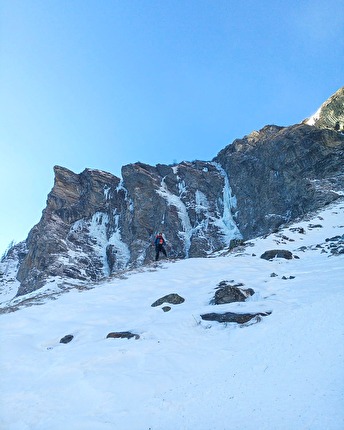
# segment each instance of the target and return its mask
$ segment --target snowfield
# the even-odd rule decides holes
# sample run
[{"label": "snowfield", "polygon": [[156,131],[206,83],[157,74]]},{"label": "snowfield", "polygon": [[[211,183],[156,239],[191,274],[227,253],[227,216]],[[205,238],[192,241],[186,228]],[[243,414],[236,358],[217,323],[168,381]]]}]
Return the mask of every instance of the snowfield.
[{"label": "snowfield", "polygon": [[[338,239],[325,240],[344,235],[344,201],[328,206],[312,218],[294,224],[275,234],[254,240],[245,246],[212,258],[161,262],[110,280],[86,291],[73,290],[43,304],[20,308],[17,312],[0,314],[1,334],[0,364],[1,368],[0,413],[0,430],[275,430],[344,430],[344,253],[333,255],[330,249],[340,249]],[[246,302],[217,305],[209,304],[219,283],[224,280],[243,283],[245,288],[252,288],[256,293]],[[205,312],[273,312],[254,324],[239,325],[204,321],[200,317]],[[164,313],[162,306],[150,307],[154,301],[169,293],[177,293],[186,300]],[[259,256],[269,249],[287,249],[300,258],[264,260]],[[139,339],[106,339],[107,334],[114,331],[128,331],[140,335]],[[75,338],[68,344],[59,343],[62,337],[71,334]]]}]

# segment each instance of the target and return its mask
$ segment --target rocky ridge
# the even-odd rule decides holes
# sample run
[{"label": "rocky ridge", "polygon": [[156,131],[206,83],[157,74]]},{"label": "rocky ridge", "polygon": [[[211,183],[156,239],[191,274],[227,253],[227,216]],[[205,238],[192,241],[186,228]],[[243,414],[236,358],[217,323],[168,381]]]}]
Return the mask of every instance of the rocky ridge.
[{"label": "rocky ridge", "polygon": [[183,162],[179,164],[150,166],[139,162],[122,167],[122,179],[103,171],[87,169],[79,174],[58,166],[54,168],[55,180],[40,221],[30,232],[26,240],[12,248],[2,260],[0,268],[0,289],[8,291],[8,297],[26,295],[51,283],[63,289],[67,284],[80,285],[98,281],[126,269],[143,266],[154,259],[152,241],[156,232],[161,229],[167,238],[169,258],[205,257],[214,252],[230,247],[239,241],[246,240],[274,231],[284,224],[328,204],[343,195],[344,187],[344,136],[341,130],[344,94],[343,87],[324,104],[314,125],[303,123],[288,127],[268,126],[228,145],[211,161]]},{"label": "rocky ridge", "polygon": [[306,124],[310,125],[314,125],[319,128],[325,128],[334,130],[339,131],[344,131],[344,87],[342,87],[326,101],[323,103],[316,113],[309,118],[303,121]]}]

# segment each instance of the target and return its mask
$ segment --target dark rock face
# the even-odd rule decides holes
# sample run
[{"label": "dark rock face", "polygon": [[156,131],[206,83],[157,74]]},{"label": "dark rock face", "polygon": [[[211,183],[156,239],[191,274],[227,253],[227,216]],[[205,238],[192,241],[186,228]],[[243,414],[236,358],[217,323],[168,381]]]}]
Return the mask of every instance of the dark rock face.
[{"label": "dark rock face", "polygon": [[227,177],[221,168],[213,163],[197,161],[174,166],[159,165],[154,167],[138,163],[124,166],[122,170],[123,180],[105,172],[87,169],[79,175],[61,167],[55,167],[55,184],[48,197],[47,206],[39,223],[31,231],[26,242],[28,252],[19,267],[17,278],[21,282],[18,295],[26,294],[43,286],[49,277],[59,281],[67,278],[74,282],[97,281],[118,271],[127,268],[140,266],[154,259],[154,249],[151,245],[155,233],[162,230],[170,247],[168,253],[170,257],[204,257],[210,252],[223,249],[231,240],[242,237],[232,218],[231,194]]},{"label": "dark rock face", "polygon": [[[118,187],[120,180],[112,175],[102,172],[87,169],[79,175],[60,167],[55,167],[55,184],[48,197],[46,208],[43,212],[41,220],[30,232],[26,241],[28,252],[19,268],[17,277],[21,284],[17,295],[26,294],[43,286],[47,278],[69,278],[81,281],[86,280],[96,281],[105,275],[106,256],[103,241],[107,243],[106,238],[110,236],[116,226],[107,222],[110,213],[121,206],[121,193],[114,193],[114,199],[108,199],[108,193]],[[121,267],[121,261],[117,265]]]},{"label": "dark rock face", "polygon": [[[126,166],[122,169],[123,183],[131,199],[133,211],[128,216],[126,227],[129,223],[132,229],[128,233],[132,240],[131,252],[133,261],[139,260],[143,263],[153,260],[153,248],[147,248],[147,242],[157,231],[163,231],[167,241],[167,248],[169,257],[203,257],[213,250],[221,249],[224,244],[228,245],[231,239],[241,237],[232,218],[231,210],[227,201],[230,196],[228,181],[222,169],[210,163],[197,161],[192,163],[182,163],[176,166],[159,165],[152,167],[138,163]],[[144,255],[141,248],[145,249]]]},{"label": "dark rock face", "polygon": [[344,166],[343,162],[344,148],[344,135],[336,131],[325,129],[321,129],[303,124],[287,127],[267,126],[260,130],[234,142],[221,151],[214,160],[220,163],[229,176],[231,189],[236,198],[237,204],[237,210],[236,219],[237,225],[245,240],[274,231],[282,224],[319,208],[339,198],[339,191],[344,189]]}]

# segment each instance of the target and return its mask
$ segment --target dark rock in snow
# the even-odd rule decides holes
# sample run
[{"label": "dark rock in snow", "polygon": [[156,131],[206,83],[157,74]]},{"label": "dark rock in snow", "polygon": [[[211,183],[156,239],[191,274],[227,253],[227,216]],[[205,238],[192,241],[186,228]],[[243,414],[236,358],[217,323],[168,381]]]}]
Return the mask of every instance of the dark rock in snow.
[{"label": "dark rock in snow", "polygon": [[171,293],[173,294],[169,294],[161,298],[156,301],[150,306],[155,307],[162,305],[164,303],[175,304],[180,304],[184,302],[185,300],[184,298],[175,293]]},{"label": "dark rock in snow", "polygon": [[62,339],[61,337],[60,343],[66,344],[72,341],[74,337],[73,335],[68,335],[64,336]]},{"label": "dark rock in snow", "polygon": [[233,323],[244,324],[256,318],[259,322],[259,317],[271,315],[271,312],[265,312],[255,313],[251,314],[251,313],[240,314],[229,312],[223,313],[209,313],[201,315],[201,319],[209,321],[216,321],[222,323]]},{"label": "dark rock in snow", "polygon": [[325,242],[329,242],[338,241],[344,238],[343,237],[343,236],[338,235],[336,236],[335,236],[331,238],[327,238],[326,237]]},{"label": "dark rock in snow", "polygon": [[268,250],[262,254],[260,258],[268,260],[273,260],[271,259],[278,258],[291,259],[293,258],[293,254],[290,251],[286,250]]},{"label": "dark rock in snow", "polygon": [[331,253],[333,255],[339,255],[344,254],[344,235],[340,236],[339,235],[331,238],[327,238],[326,241],[325,239],[327,248]]},{"label": "dark rock in snow", "polygon": [[162,310],[165,312],[169,312],[171,309],[171,307],[169,306],[166,306],[162,307]]},{"label": "dark rock in snow", "polygon": [[330,252],[334,255],[339,255],[344,254],[344,246],[340,247],[330,250],[332,251]]},{"label": "dark rock in snow", "polygon": [[209,304],[213,304],[217,305],[235,302],[244,302],[246,299],[254,294],[254,290],[250,288],[246,289],[240,288],[244,285],[242,283],[231,285],[225,281],[222,281],[219,285],[218,289],[215,293],[214,297]]},{"label": "dark rock in snow", "polygon": [[303,246],[299,248],[298,247],[298,251],[306,252],[305,251],[307,250],[307,246]]},{"label": "dark rock in snow", "polygon": [[293,228],[290,228],[290,231],[295,232],[302,234],[306,234],[306,233],[303,227],[297,227]]},{"label": "dark rock in snow", "polygon": [[129,339],[133,338],[138,339],[141,337],[137,334],[132,333],[129,331],[125,331],[127,332],[110,332],[107,336],[107,338],[111,338],[122,339],[124,338]]}]

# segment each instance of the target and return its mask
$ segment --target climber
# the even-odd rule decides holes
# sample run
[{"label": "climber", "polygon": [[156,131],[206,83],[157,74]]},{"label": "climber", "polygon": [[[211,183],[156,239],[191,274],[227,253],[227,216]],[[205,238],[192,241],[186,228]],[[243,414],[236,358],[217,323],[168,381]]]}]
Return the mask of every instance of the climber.
[{"label": "climber", "polygon": [[155,240],[154,245],[155,243],[156,255],[155,260],[158,261],[159,257],[159,253],[162,252],[167,258],[167,254],[165,248],[164,249],[165,240],[163,236],[162,232],[159,232],[156,237]]}]

